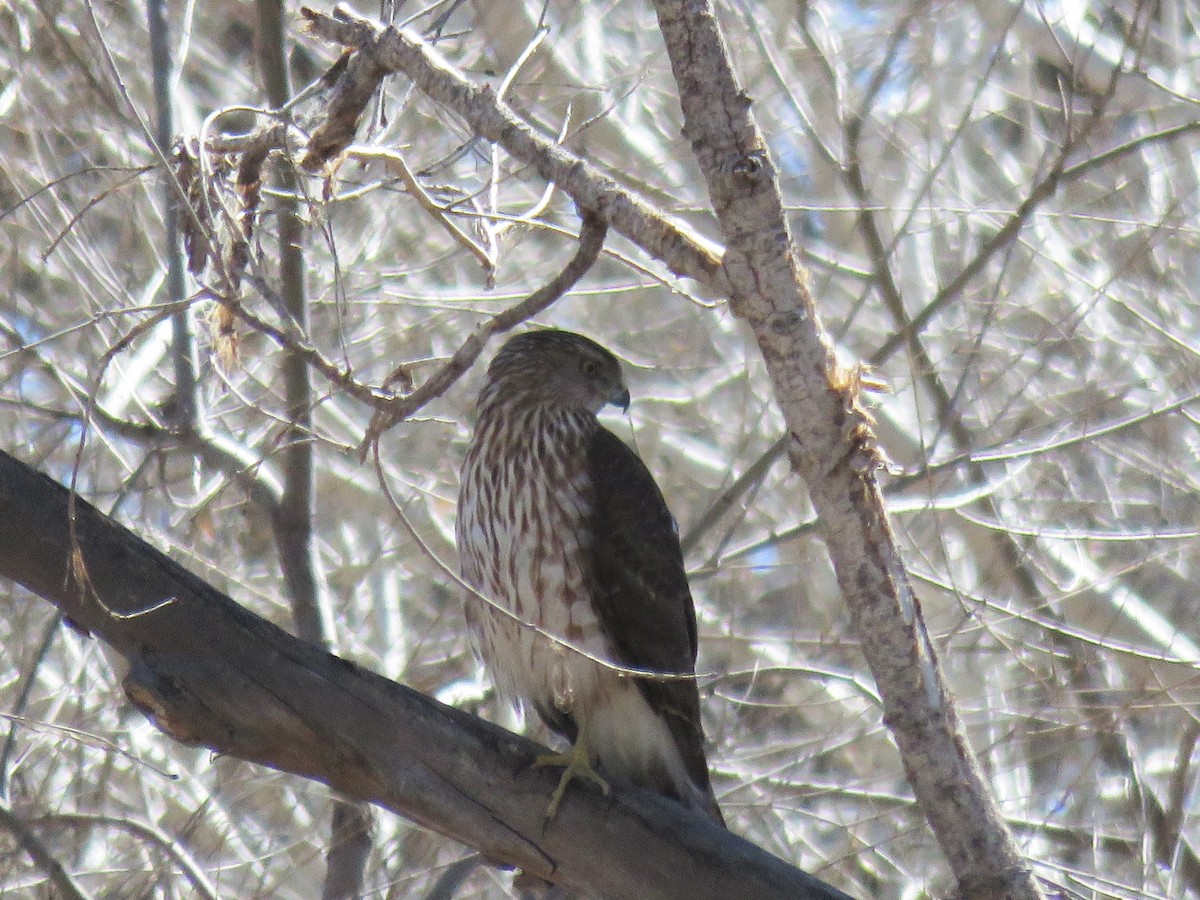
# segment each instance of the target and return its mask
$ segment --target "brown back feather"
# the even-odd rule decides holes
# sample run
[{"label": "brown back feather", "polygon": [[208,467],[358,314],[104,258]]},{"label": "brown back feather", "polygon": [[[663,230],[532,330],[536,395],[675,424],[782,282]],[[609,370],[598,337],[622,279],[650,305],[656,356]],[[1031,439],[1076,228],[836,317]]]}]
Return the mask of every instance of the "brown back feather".
[{"label": "brown back feather", "polygon": [[[596,581],[594,596],[601,624],[624,665],[671,674],[694,674],[697,651],[696,618],[677,530],[664,498],[653,477],[636,453],[607,429],[598,426],[588,446],[588,466],[594,489],[593,550]],[[721,819],[712,792],[704,749],[698,688],[694,679],[653,680],[637,678],[637,684],[651,707],[662,712],[692,781],[708,799],[716,818]]]}]

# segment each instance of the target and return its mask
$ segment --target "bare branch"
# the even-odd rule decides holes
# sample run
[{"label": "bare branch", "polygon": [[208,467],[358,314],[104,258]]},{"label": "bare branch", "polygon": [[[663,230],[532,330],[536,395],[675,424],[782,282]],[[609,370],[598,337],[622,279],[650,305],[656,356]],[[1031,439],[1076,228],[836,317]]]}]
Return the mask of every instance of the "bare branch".
[{"label": "bare branch", "polygon": [[149,824],[131,819],[105,815],[74,813],[59,813],[39,817],[32,823],[40,825],[60,825],[109,828],[127,831],[152,844],[171,859],[182,871],[197,895],[205,900],[216,900],[218,893],[197,862],[180,843],[161,830]]},{"label": "bare branch", "polygon": [[706,180],[713,206],[727,243],[724,261],[733,309],[754,331],[792,438],[791,458],[807,483],[844,596],[887,709],[885,720],[897,741],[914,792],[957,877],[962,895],[978,898],[1035,898],[1042,895],[1006,828],[974,756],[966,744],[887,520],[871,463],[861,458],[861,443],[870,429],[854,393],[841,377],[796,256],[779,195],[777,173],[750,110],[750,100],[737,86],[715,12],[708,2],[654,1],[678,88],[687,136]]},{"label": "bare branch", "polygon": [[513,157],[533,167],[545,180],[554,182],[584,210],[599,215],[610,227],[633,240],[679,275],[710,285],[719,280],[720,251],[692,234],[681,223],[669,220],[645,201],[627,191],[590,164],[534,130],[497,99],[493,90],[473,83],[444,61],[437,51],[413,32],[378,26],[339,6],[332,17],[305,7],[300,10],[310,31],[320,38],[356,49],[342,77],[348,91],[372,93],[380,78],[391,72],[404,72],[427,96],[463,117],[476,134],[503,147]]},{"label": "bare branch", "polygon": [[441,369],[414,391],[393,401],[389,407],[376,414],[368,428],[360,449],[360,459],[365,459],[370,447],[388,427],[408,417],[433,399],[441,395],[465,373],[480,355],[491,337],[505,332],[545,310],[572,288],[594,264],[603,248],[607,227],[601,219],[585,212],[582,217],[579,245],[575,255],[559,274],[524,300],[487,320],[473,332]]},{"label": "bare branch", "polygon": [[68,900],[87,900],[91,896],[84,891],[27,824],[10,809],[4,802],[0,802],[0,827],[8,831],[22,848],[43,872],[57,893]]},{"label": "bare branch", "polygon": [[543,820],[558,775],[530,764],[542,747],[333,656],[256,617],[82,501],[76,501],[74,530],[91,591],[66,582],[74,546],[68,525],[68,491],[0,451],[0,574],[55,603],[75,625],[108,643],[128,660],[130,671],[124,683],[127,696],[172,738],[327,783],[352,798],[375,803],[479,849],[485,856],[570,888],[604,896],[706,900],[730,897],[829,900],[846,896],[670,801],[617,782],[608,798],[591,790],[570,790],[552,823]]},{"label": "bare branch", "polygon": [[[316,468],[314,444],[309,438],[313,427],[313,397],[308,359],[287,353],[281,364],[288,424],[287,442],[282,452],[284,491],[273,522],[275,539],[298,637],[329,648],[338,647],[337,620],[321,573],[316,544]],[[280,295],[287,315],[303,336],[309,335],[311,318],[306,281],[306,229],[299,192],[302,181],[289,156],[276,160],[275,176],[282,190],[277,202]],[[322,900],[351,900],[362,894],[374,818],[368,805],[335,801],[332,816]],[[277,0],[257,0],[259,62],[268,100],[273,108],[282,109],[291,99],[285,5]],[[244,217],[248,224],[254,213],[248,210]]]}]

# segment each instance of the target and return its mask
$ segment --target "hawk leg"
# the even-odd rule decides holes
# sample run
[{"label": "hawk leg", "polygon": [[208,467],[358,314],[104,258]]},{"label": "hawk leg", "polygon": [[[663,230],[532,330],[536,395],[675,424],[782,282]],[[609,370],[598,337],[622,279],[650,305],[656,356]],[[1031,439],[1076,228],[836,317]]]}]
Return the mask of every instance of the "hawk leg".
[{"label": "hawk leg", "polygon": [[610,791],[609,785],[593,766],[587,746],[585,734],[581,731],[577,738],[568,751],[560,753],[541,754],[533,762],[534,767],[562,766],[564,770],[546,813],[546,823],[553,821],[568,784],[572,779],[583,778],[596,784],[606,797]]}]

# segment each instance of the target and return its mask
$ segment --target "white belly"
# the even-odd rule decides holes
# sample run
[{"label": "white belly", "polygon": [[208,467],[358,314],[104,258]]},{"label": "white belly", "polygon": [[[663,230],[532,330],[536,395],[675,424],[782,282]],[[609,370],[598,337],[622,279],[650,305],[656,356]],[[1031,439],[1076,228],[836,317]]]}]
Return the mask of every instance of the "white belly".
[{"label": "white belly", "polygon": [[487,450],[469,454],[463,478],[477,489],[461,494],[456,528],[463,578],[483,595],[465,597],[466,616],[476,649],[490,671],[499,691],[508,699],[574,714],[596,691],[600,668],[588,656],[609,660],[612,653],[597,621],[590,595],[590,547],[586,545],[591,500],[587,482],[580,471],[571,471],[570,459],[582,465],[581,453],[530,446],[508,448],[511,457],[499,466]]},{"label": "white belly", "polygon": [[579,565],[541,544],[534,553],[513,545],[510,534],[500,536],[500,565],[482,565],[478,580],[467,578],[487,599],[469,595],[465,602],[474,645],[495,680],[498,691],[508,700],[575,714],[592,700],[606,671],[593,659],[611,660],[611,650],[594,614]]}]

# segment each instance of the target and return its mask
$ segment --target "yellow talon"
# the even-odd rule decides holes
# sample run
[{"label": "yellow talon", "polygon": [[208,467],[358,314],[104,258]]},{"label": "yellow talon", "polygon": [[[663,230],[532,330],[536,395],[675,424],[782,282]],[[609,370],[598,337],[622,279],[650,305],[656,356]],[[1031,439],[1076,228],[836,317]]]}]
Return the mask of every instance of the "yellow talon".
[{"label": "yellow talon", "polygon": [[582,777],[596,784],[606,797],[610,792],[609,785],[592,765],[586,742],[582,734],[567,752],[543,754],[536,757],[533,763],[534,767],[563,766],[564,770],[547,810],[546,817],[547,823],[554,819],[568,783],[574,778]]}]

